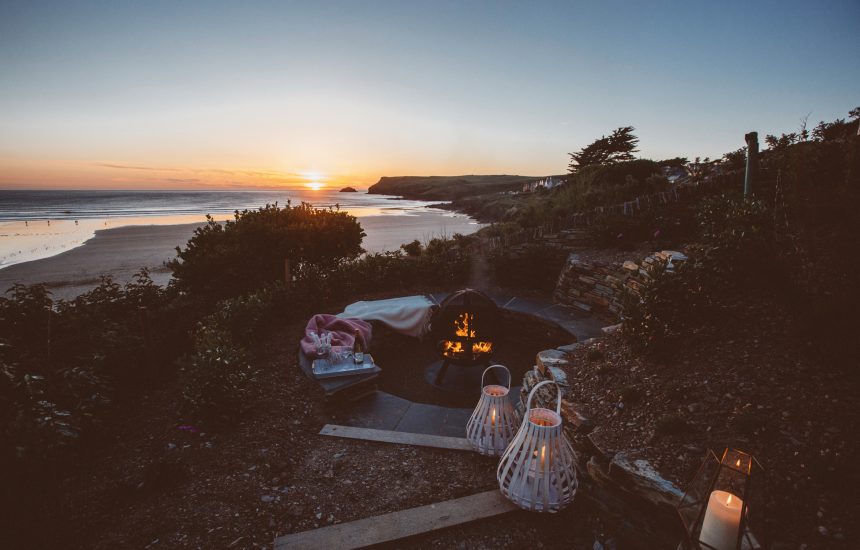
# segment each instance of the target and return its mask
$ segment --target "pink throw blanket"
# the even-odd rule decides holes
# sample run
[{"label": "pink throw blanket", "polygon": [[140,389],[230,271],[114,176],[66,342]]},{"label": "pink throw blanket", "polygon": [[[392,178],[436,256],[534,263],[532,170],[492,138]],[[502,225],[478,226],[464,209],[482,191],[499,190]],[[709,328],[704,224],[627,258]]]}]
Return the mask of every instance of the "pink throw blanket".
[{"label": "pink throw blanket", "polygon": [[305,334],[300,344],[303,352],[307,357],[312,358],[318,357],[316,346],[309,332],[313,331],[320,335],[324,333],[332,333],[332,339],[331,344],[333,349],[337,347],[352,349],[354,342],[354,334],[357,329],[363,340],[365,348],[369,347],[372,334],[372,326],[367,322],[359,319],[349,318],[339,318],[334,315],[324,314],[315,314],[309,321],[306,327]]}]

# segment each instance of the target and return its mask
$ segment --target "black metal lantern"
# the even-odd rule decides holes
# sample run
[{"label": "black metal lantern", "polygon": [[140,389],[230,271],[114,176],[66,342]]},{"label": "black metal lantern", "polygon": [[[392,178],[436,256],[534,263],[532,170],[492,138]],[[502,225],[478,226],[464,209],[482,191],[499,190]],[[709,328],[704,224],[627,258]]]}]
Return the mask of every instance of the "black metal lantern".
[{"label": "black metal lantern", "polygon": [[764,514],[763,475],[764,471],[759,462],[752,455],[735,449],[727,448],[719,458],[714,451],[709,450],[698,472],[688,486],[685,493],[677,507],[686,535],[685,543],[680,547],[698,550],[753,550],[765,548],[764,541],[752,533],[754,529],[761,537],[765,531],[763,522]]}]

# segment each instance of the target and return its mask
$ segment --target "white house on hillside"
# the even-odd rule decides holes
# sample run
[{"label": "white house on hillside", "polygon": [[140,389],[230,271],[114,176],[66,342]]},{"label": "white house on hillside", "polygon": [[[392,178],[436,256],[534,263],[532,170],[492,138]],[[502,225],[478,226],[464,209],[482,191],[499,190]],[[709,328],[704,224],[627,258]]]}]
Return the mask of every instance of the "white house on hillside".
[{"label": "white house on hillside", "polygon": [[562,184],[564,180],[561,178],[550,176],[549,177],[524,183],[522,191],[525,192],[532,192],[541,187],[548,189],[552,189]]}]

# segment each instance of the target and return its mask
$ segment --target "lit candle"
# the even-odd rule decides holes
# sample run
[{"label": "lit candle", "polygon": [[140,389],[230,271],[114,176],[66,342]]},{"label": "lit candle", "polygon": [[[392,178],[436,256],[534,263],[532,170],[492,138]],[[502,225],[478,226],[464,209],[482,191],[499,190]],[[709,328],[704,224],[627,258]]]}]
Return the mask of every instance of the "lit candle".
[{"label": "lit candle", "polygon": [[491,424],[494,428],[495,425],[496,413],[496,411],[495,407],[492,408],[491,417]]},{"label": "lit candle", "polygon": [[699,538],[700,542],[718,550],[728,550],[737,548],[738,537],[743,501],[736,496],[725,491],[715,490],[710,495],[707,509],[704,518],[701,533]]}]

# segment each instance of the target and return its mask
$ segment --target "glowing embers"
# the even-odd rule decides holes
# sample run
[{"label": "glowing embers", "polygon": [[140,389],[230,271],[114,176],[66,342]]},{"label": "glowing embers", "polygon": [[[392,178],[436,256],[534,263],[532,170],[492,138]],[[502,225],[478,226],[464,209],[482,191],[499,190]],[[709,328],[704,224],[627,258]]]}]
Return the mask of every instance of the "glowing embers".
[{"label": "glowing embers", "polygon": [[493,349],[493,345],[491,341],[478,340],[477,332],[474,327],[474,323],[475,315],[468,312],[463,312],[453,321],[455,340],[444,340],[442,343],[442,353],[446,358],[455,359],[465,359],[473,361],[480,360],[483,356],[491,353]]}]

